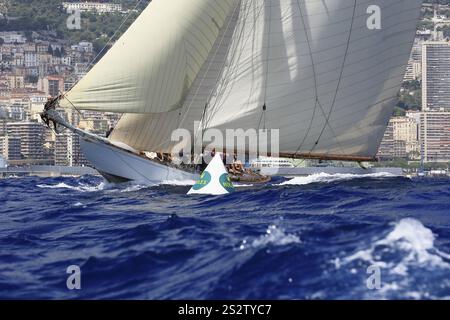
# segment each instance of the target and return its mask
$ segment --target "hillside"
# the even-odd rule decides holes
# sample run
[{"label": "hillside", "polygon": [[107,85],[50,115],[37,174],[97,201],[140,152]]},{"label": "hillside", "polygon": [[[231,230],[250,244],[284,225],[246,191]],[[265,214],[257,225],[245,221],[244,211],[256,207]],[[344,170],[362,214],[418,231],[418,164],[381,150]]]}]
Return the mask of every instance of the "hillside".
[{"label": "hillside", "polygon": [[[0,31],[24,31],[29,32],[43,30],[56,30],[58,38],[68,40],[73,43],[75,43],[83,40],[93,42],[96,49],[102,48],[119,27],[128,14],[118,12],[114,13],[97,14],[93,13],[82,13],[81,30],[69,30],[67,27],[67,20],[69,16],[64,10],[62,4],[65,0],[6,0],[0,7]],[[140,13],[148,4],[151,0],[141,0],[137,10],[132,12],[126,22],[119,30],[119,35],[124,32]],[[102,2],[118,3],[122,4],[124,10],[130,10],[134,8],[139,1],[137,0],[115,0]]]}]

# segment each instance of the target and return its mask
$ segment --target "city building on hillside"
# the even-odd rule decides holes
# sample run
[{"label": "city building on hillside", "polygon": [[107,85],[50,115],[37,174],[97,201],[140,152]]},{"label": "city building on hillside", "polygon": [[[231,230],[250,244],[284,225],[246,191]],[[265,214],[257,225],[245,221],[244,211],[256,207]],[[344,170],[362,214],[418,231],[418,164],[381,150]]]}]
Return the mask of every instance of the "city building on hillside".
[{"label": "city building on hillside", "polygon": [[120,4],[110,3],[92,2],[83,1],[79,2],[63,2],[63,8],[68,11],[73,11],[78,10],[83,12],[92,11],[99,13],[103,13],[118,12],[122,11],[122,5]]},{"label": "city building on hillside", "polygon": [[87,53],[92,53],[94,48],[93,49],[93,45],[91,42],[83,41],[79,43],[71,46],[71,49],[75,51]]},{"label": "city building on hillside", "polygon": [[39,65],[39,58],[38,54],[34,51],[28,51],[30,52],[25,52],[24,61],[25,67],[29,68],[34,67],[38,67]]},{"label": "city building on hillside", "polygon": [[23,121],[27,119],[27,111],[25,107],[24,109],[24,106],[20,104],[13,104],[11,105],[6,107],[5,110],[6,110],[7,118],[12,120],[15,121]]},{"label": "city building on hillside", "polygon": [[443,108],[450,111],[450,44],[446,42],[428,42],[423,45],[422,58],[422,106],[424,111],[438,111]]},{"label": "city building on hillside", "polygon": [[377,156],[380,160],[392,160],[396,158],[407,158],[406,150],[406,146],[404,141],[399,141],[394,139],[394,131],[392,123],[389,123],[384,135],[381,143],[379,149]]},{"label": "city building on hillside", "polygon": [[59,95],[62,92],[64,92],[64,78],[61,76],[47,76],[39,79],[38,84],[38,90],[40,90],[46,93],[46,95],[54,97]]},{"label": "city building on hillside", "polygon": [[417,60],[410,59],[408,63],[407,68],[404,79],[406,81],[411,81],[420,79],[422,71],[422,65],[420,61],[415,61]]},{"label": "city building on hillside", "polygon": [[6,44],[22,44],[26,43],[27,40],[24,34],[25,33],[12,31],[10,32],[0,32],[0,38],[2,38]]},{"label": "city building on hillside", "polygon": [[416,39],[413,46],[411,54],[411,59],[415,61],[420,62],[422,61],[422,49],[423,41],[420,41],[420,39]]},{"label": "city building on hillside", "polygon": [[390,121],[379,149],[378,156],[381,160],[391,160],[396,158],[413,159],[418,159],[420,156],[420,146],[418,140],[418,124],[414,119],[406,117],[393,117]]},{"label": "city building on hillside", "polygon": [[420,151],[419,139],[419,124],[413,119],[405,116],[403,117],[393,117],[390,122],[392,123],[393,129],[393,135],[394,141],[403,141],[405,144],[405,152],[409,155],[414,154],[418,155]]},{"label": "city building on hillside", "polygon": [[10,90],[19,89],[20,89],[24,88],[25,84],[24,78],[23,76],[15,75],[9,75],[7,77]]},{"label": "city building on hillside", "polygon": [[421,112],[419,111],[411,110],[406,112],[406,117],[413,120],[417,125],[419,130],[421,116]]},{"label": "city building on hillside", "polygon": [[5,136],[7,133],[7,120],[3,118],[0,118],[0,136]]},{"label": "city building on hillside", "polygon": [[8,168],[7,167],[8,165],[6,160],[2,155],[0,152],[0,169]]},{"label": "city building on hillside", "polygon": [[425,111],[421,112],[420,135],[421,147],[423,154],[424,162],[450,162],[450,111]]},{"label": "city building on hillside", "polygon": [[106,133],[109,129],[108,119],[83,119],[79,121],[79,123],[78,127],[83,130],[84,130],[101,135]]},{"label": "city building on hillside", "polygon": [[87,73],[88,67],[89,69],[89,64],[87,63],[76,63],[74,67],[74,72],[78,80],[82,79]]},{"label": "city building on hillside", "polygon": [[21,160],[22,158],[21,147],[21,141],[19,137],[13,136],[0,136],[0,154],[6,159],[14,161],[15,160]]},{"label": "city building on hillside", "polygon": [[55,153],[54,157],[55,161],[55,165],[64,166],[84,166],[89,164],[85,158],[81,150],[80,145],[80,136],[76,134],[69,132],[65,132],[56,136],[55,147]]},{"label": "city building on hillside", "polygon": [[434,35],[432,30],[418,30],[417,33],[417,38],[422,41],[427,41],[432,40],[432,39]]},{"label": "city building on hillside", "polygon": [[43,124],[36,122],[12,122],[7,124],[7,131],[8,137],[16,137],[20,138],[21,146],[21,151],[23,158],[27,159],[36,160],[42,160],[44,151],[43,148],[44,142],[45,128]]}]

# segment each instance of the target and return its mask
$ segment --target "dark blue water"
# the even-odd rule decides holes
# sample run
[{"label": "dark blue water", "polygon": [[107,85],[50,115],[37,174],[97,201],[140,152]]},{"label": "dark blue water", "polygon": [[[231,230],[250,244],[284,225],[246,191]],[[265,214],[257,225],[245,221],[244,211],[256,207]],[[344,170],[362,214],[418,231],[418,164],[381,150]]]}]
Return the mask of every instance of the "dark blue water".
[{"label": "dark blue water", "polygon": [[[185,196],[190,186],[162,186],[154,187],[109,185],[97,177],[67,178],[16,178],[0,180],[0,298],[141,299],[450,299],[450,179],[413,180],[397,177],[320,176],[297,178],[289,184],[279,185],[287,180],[274,180],[271,185],[238,188],[236,193],[225,196]],[[68,291],[66,268],[75,264],[81,268],[81,290]],[[374,279],[379,281],[376,289],[366,284]]]}]

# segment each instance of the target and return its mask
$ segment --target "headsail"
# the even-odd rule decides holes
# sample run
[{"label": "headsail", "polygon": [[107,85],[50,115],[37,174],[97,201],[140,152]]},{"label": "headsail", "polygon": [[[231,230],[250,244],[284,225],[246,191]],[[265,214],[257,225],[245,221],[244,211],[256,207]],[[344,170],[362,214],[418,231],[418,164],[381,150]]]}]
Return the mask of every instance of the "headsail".
[{"label": "headsail", "polygon": [[71,103],[83,110],[106,111],[124,113],[160,113],[180,108],[183,100],[209,53],[227,16],[238,0],[179,0],[175,1],[153,0],[140,16],[108,52],[78,84],[66,95],[68,99],[60,101],[63,107],[71,107]]},{"label": "headsail", "polygon": [[[86,103],[88,108],[133,113],[124,115],[113,134],[112,139],[122,141],[139,150],[171,152],[170,136],[172,130],[181,127],[194,131],[194,121],[202,120],[201,128],[236,129],[280,129],[280,154],[287,156],[338,159],[369,159],[374,157],[395,104],[413,42],[422,0],[374,0],[369,2],[358,0],[253,0],[227,1],[209,0],[181,1],[172,6],[171,1],[154,0],[146,12],[124,36],[154,17],[180,14],[180,19],[172,19],[175,24],[188,20],[186,15],[203,23],[203,15],[217,13],[209,7],[222,8],[214,19],[218,24],[209,38],[207,55],[202,55],[196,71],[188,74],[181,69],[181,77],[176,69],[171,75],[156,73],[147,78],[144,72],[137,72],[149,82],[148,103],[138,98],[144,96],[138,90],[136,98],[127,94],[118,96],[120,108],[109,107],[107,101],[93,102],[103,97],[97,95],[95,83],[89,77],[77,87],[84,90],[76,104],[84,109],[83,97],[92,97],[92,104]],[[374,6],[381,9],[381,28],[368,28],[368,22],[372,14],[368,8]],[[97,70],[103,70],[120,63],[106,56]],[[168,68],[169,61],[181,59],[163,56],[157,64],[162,68]],[[204,29],[193,22],[190,27],[194,33],[200,33]],[[128,86],[131,80],[116,83],[120,90]],[[180,2],[193,9],[179,11]],[[177,48],[178,44],[167,41],[169,48]],[[173,30],[186,32],[184,27],[174,26]],[[133,68],[133,62],[123,60],[124,65]],[[170,56],[164,47],[158,47],[165,55]],[[183,38],[173,37],[174,41],[182,42]],[[199,7],[211,10],[201,13]],[[138,48],[143,51],[148,43]],[[154,60],[147,60],[156,67]]]}]

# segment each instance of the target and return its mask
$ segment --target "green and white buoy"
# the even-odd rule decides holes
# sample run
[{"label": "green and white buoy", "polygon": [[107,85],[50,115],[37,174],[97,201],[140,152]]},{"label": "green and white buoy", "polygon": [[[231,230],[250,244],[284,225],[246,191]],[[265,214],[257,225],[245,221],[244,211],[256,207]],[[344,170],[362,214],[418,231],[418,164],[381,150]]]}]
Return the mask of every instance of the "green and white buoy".
[{"label": "green and white buoy", "polygon": [[228,173],[224,165],[219,152],[213,158],[207,167],[203,172],[200,177],[200,178],[187,194],[189,195],[194,194],[219,195],[227,194],[233,192],[234,192],[234,187],[231,181]]}]

